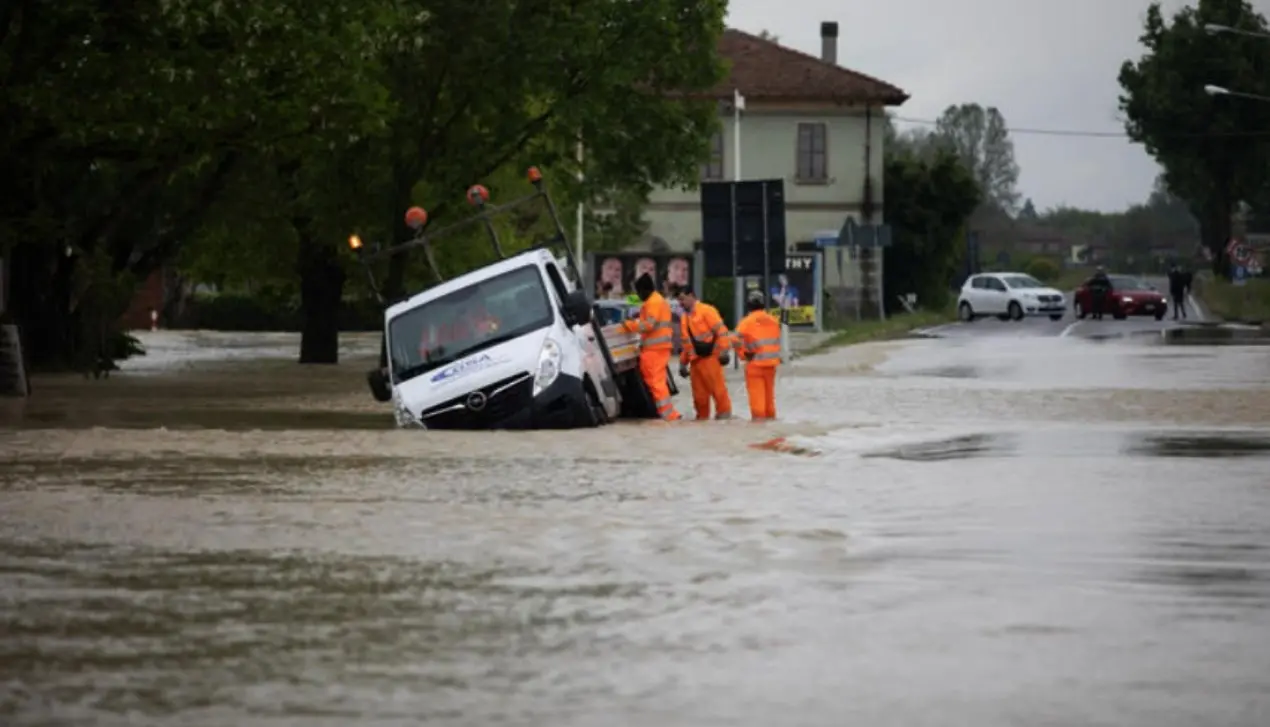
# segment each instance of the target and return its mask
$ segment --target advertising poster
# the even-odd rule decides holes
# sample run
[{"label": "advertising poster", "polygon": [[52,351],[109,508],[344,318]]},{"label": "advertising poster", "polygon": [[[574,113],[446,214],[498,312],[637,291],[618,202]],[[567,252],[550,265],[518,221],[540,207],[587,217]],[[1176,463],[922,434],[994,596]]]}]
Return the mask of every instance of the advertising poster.
[{"label": "advertising poster", "polygon": [[592,293],[596,300],[621,300],[634,293],[634,281],[641,275],[646,273],[651,275],[658,290],[666,295],[672,286],[692,285],[694,280],[693,253],[607,252],[595,252],[590,267],[593,272],[593,288]]},{"label": "advertising poster", "polygon": [[[771,276],[771,287],[767,294],[772,306],[769,313],[780,318],[792,328],[813,328],[816,324],[816,255],[791,253],[786,258],[786,272]],[[760,289],[762,285],[761,277],[748,277],[746,281],[746,292]]]}]

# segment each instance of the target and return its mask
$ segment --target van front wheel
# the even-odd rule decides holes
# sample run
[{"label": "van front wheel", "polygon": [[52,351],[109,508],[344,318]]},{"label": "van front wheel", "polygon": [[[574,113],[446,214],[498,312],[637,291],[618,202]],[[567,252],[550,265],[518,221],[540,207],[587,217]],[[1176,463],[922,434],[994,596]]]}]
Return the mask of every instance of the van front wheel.
[{"label": "van front wheel", "polygon": [[607,422],[607,414],[599,398],[589,380],[584,385],[584,389],[586,412],[586,418],[583,425],[593,428],[602,426]]}]

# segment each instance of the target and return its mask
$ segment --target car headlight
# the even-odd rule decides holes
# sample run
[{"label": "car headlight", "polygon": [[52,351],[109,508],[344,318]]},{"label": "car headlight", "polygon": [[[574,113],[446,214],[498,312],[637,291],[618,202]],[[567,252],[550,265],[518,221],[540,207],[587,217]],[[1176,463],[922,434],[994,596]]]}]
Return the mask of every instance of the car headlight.
[{"label": "car headlight", "polygon": [[533,395],[536,396],[555,382],[560,372],[561,349],[555,341],[549,339],[544,342],[540,355],[534,383]]},{"label": "car headlight", "polygon": [[394,418],[398,427],[404,429],[426,429],[426,427],[407,407],[399,397],[394,397]]},{"label": "car headlight", "polygon": [[1125,296],[1123,297],[1122,298],[1122,302],[1125,303],[1132,303],[1133,299],[1131,297]]}]

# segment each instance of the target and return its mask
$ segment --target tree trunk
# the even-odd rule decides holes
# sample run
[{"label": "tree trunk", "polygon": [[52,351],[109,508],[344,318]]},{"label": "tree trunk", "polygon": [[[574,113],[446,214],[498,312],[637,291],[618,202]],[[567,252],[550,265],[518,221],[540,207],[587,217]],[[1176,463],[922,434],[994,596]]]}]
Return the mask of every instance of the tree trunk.
[{"label": "tree trunk", "polygon": [[301,299],[301,336],[299,364],[337,364],[339,359],[339,320],[345,272],[333,246],[313,240],[308,230],[296,229],[301,238],[297,263],[300,277]]},{"label": "tree trunk", "polygon": [[[403,243],[413,238],[415,231],[405,224],[405,214],[411,203],[411,185],[407,178],[399,176],[395,179],[397,193],[394,197],[394,209],[391,217],[392,223],[389,227],[391,237],[384,243],[389,246]],[[404,278],[406,260],[404,255],[393,255],[388,258],[388,271],[383,281],[381,292],[387,302],[391,303],[405,297]]]},{"label": "tree trunk", "polygon": [[70,311],[72,261],[61,253],[62,245],[46,242],[34,243],[19,243],[12,248],[10,275],[10,306],[15,319],[22,329],[24,344],[32,369],[48,371],[66,370],[75,366],[79,352],[78,319]]},{"label": "tree trunk", "polygon": [[[394,197],[394,210],[391,210],[390,238],[384,242],[387,247],[402,243],[412,238],[416,232],[405,224],[405,213],[411,202],[412,186],[409,173],[398,168],[395,172],[395,188],[397,193]],[[388,257],[388,272],[381,282],[380,293],[389,304],[405,297],[405,283],[404,278],[406,261],[400,254]],[[387,344],[385,335],[381,335],[380,360],[380,368],[387,368]]]},{"label": "tree trunk", "polygon": [[1234,205],[1220,193],[1214,196],[1212,203],[1206,206],[1205,213],[1201,222],[1201,234],[1204,243],[1212,255],[1212,269],[1215,275],[1229,279],[1230,273],[1226,249],[1232,233],[1231,215]]}]

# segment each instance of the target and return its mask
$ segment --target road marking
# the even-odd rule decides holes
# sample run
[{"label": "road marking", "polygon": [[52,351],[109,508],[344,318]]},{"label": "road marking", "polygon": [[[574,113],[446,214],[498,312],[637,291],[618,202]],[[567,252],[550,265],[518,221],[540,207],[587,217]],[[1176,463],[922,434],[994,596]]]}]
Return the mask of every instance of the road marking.
[{"label": "road marking", "polygon": [[1059,335],[1060,338],[1065,337],[1069,337],[1076,328],[1082,325],[1084,321],[1077,321],[1065,327]]},{"label": "road marking", "polygon": [[912,334],[924,337],[935,338],[943,337],[956,328],[960,324],[942,324],[935,326],[915,329],[911,331]]},{"label": "road marking", "polygon": [[1191,311],[1195,314],[1196,321],[1203,322],[1207,319],[1203,311],[1192,294],[1188,292],[1186,296],[1186,303]]}]

